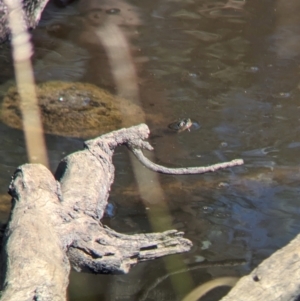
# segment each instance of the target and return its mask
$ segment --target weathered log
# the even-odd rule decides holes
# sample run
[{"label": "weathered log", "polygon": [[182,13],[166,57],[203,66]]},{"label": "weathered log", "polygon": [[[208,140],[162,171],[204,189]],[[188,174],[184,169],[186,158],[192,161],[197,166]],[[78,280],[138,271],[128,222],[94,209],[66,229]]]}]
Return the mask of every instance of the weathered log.
[{"label": "weathered log", "polygon": [[245,300],[250,301],[292,301],[299,300],[300,292],[300,235],[299,235],[287,245],[281,249],[277,251],[264,261],[248,275],[241,278],[236,285],[221,301],[241,301]]},{"label": "weathered log", "polygon": [[189,240],[182,238],[183,233],[173,230],[162,233],[127,235],[118,233],[102,225],[100,222],[106,206],[110,188],[114,178],[114,167],[112,161],[112,156],[116,146],[134,141],[138,145],[144,145],[143,139],[148,138],[149,130],[145,124],[127,129],[122,129],[86,142],[84,150],[67,156],[59,165],[56,174],[57,181],[47,168],[38,164],[26,164],[18,168],[11,182],[9,191],[13,198],[13,207],[8,226],[6,230],[3,253],[2,287],[3,291],[2,300],[65,300],[70,265],[79,271],[83,270],[98,273],[127,273],[132,266],[141,261],[153,259],[165,255],[188,251],[192,245]]},{"label": "weathered log", "polygon": [[1,300],[65,300],[67,284],[68,285],[69,263],[60,239],[58,214],[62,206],[58,198],[58,186],[54,178],[48,169],[41,165],[31,165],[27,164],[17,169],[10,186],[9,190],[13,197],[13,205],[9,223],[5,233],[4,264],[4,268],[0,276],[5,277],[3,285],[4,290]]},{"label": "weathered log", "polygon": [[220,301],[298,301],[300,300],[300,234],[294,238],[289,244],[272,254],[269,258],[266,259],[248,275],[243,277],[238,282],[236,277],[221,277],[207,282],[199,286],[186,296],[183,301],[195,301],[204,296],[209,291],[221,286],[234,286],[230,292],[224,297]]},{"label": "weathered log", "polygon": [[[54,177],[47,168],[39,164],[25,164],[18,168],[14,175],[9,188],[9,192],[13,198],[13,207],[8,226],[5,233],[5,239],[3,251],[2,286],[3,291],[2,300],[48,300],[65,300],[69,271],[71,266],[78,271],[84,271],[96,273],[127,273],[131,267],[139,262],[190,250],[192,244],[189,240],[182,237],[184,233],[173,230],[158,233],[127,235],[118,233],[111,229],[102,225],[100,221],[104,213],[111,186],[114,180],[114,169],[112,158],[115,148],[119,145],[125,144],[131,149],[152,149],[151,145],[143,140],[149,136],[149,128],[144,124],[115,131],[86,142],[84,150],[71,154],[60,162]],[[232,166],[231,162],[221,167]],[[236,165],[243,163],[237,159]],[[200,167],[199,172],[204,172]],[[207,171],[213,170],[209,167]]]}]

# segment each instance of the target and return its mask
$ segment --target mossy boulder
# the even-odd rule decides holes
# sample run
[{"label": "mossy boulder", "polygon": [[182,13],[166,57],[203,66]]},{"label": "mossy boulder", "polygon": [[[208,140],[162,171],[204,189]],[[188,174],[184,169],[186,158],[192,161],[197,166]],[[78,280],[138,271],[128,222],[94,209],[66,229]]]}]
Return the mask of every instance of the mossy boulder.
[{"label": "mossy boulder", "polygon": [[[123,125],[122,120],[132,120],[132,124],[136,124],[135,120],[135,116],[140,116],[142,112],[141,108],[126,99],[121,98],[91,84],[75,82],[77,83],[52,81],[40,84],[36,86],[36,91],[45,133],[67,136],[87,138],[93,137],[119,128]],[[22,129],[22,116],[20,108],[20,97],[16,87],[11,87],[4,97],[2,107],[1,118],[4,123],[14,128]],[[119,109],[122,107],[122,115]]]}]

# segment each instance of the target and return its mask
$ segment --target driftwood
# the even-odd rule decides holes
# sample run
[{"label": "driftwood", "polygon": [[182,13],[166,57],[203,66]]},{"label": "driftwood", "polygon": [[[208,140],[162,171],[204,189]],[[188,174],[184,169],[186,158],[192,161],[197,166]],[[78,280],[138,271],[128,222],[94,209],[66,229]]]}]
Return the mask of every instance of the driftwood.
[{"label": "driftwood", "polygon": [[[248,275],[239,279],[235,277],[222,277],[211,280],[200,285],[190,292],[182,301],[195,301],[199,300],[210,291],[218,287],[225,286],[233,287],[229,293],[219,301],[300,301],[300,234],[287,245],[277,251],[264,261]],[[146,299],[150,291],[154,288],[161,282],[170,276],[174,274],[185,272],[191,269],[185,269],[176,271],[158,279],[155,283],[148,287],[139,300],[142,301]],[[192,268],[197,269],[204,267],[210,267],[220,263],[212,262],[209,263],[205,262]],[[243,264],[245,261],[238,260],[232,264]]]},{"label": "driftwood", "polygon": [[[245,162],[241,159],[235,159],[231,161],[227,162],[219,163],[212,165],[204,167],[198,167],[176,168],[169,168],[156,164],[152,162],[144,156],[140,148],[136,148],[136,146],[130,143],[129,145],[128,143],[128,148],[132,150],[133,153],[139,160],[141,162],[148,168],[152,170],[160,173],[177,175],[188,174],[200,174],[209,172],[213,172],[217,170],[235,166],[241,165]],[[143,147],[149,150],[153,150],[153,149],[150,145]]]},{"label": "driftwood", "polygon": [[71,266],[78,271],[86,271],[96,273],[127,273],[132,266],[141,261],[149,260],[170,254],[188,251],[192,245],[190,241],[182,237],[184,233],[172,230],[161,233],[127,235],[118,233],[100,223],[106,206],[111,184],[114,179],[114,167],[112,163],[113,150],[119,145],[124,144],[130,147],[151,149],[150,145],[144,141],[149,135],[149,130],[145,123],[141,125],[116,131],[86,142],[84,150],[71,154],[61,161],[54,177],[45,166],[37,164],[25,164],[18,168],[13,177],[9,188],[9,192],[13,198],[13,206],[8,226],[5,233],[3,253],[2,282],[3,293],[1,300],[65,300],[69,271]]},{"label": "driftwood", "polygon": [[300,300],[300,238],[300,234],[296,238],[291,241],[288,245],[277,251],[264,261],[248,275],[241,278],[233,289],[221,301],[240,301],[244,300],[251,301],[293,301]]},{"label": "driftwood", "polygon": [[[102,225],[100,221],[104,213],[110,188],[114,178],[114,168],[112,161],[113,151],[118,145],[125,144],[141,157],[141,149],[153,149],[145,140],[149,133],[148,126],[142,125],[113,132],[86,142],[84,150],[70,155],[61,161],[54,177],[46,167],[36,164],[26,164],[17,169],[9,187],[9,191],[13,198],[13,206],[8,226],[5,235],[2,259],[2,286],[3,292],[1,300],[66,300],[66,292],[70,267],[74,268],[78,271],[84,271],[96,273],[127,273],[131,267],[141,261],[154,259],[165,255],[188,251],[192,245],[190,241],[182,237],[183,233],[173,230],[160,233],[127,235],[118,233]],[[251,274],[240,279],[236,285],[222,301],[260,300],[265,301],[287,301],[296,300],[300,293],[300,266],[299,262],[300,236],[297,236],[293,241],[260,264]],[[243,163],[237,159],[223,164],[224,167]],[[154,165],[153,169],[163,172],[159,165]],[[178,173],[176,169],[167,171]],[[199,168],[199,172],[203,172],[203,168]],[[191,174],[196,170],[192,167]],[[213,171],[214,167],[206,170]]]}]

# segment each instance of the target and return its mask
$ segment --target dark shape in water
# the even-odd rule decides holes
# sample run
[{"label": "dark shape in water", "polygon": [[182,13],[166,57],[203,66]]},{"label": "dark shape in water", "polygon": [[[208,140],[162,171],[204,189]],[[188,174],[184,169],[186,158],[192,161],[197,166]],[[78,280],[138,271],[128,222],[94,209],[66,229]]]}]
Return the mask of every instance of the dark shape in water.
[{"label": "dark shape in water", "polygon": [[173,130],[178,132],[182,132],[186,130],[190,131],[190,129],[199,129],[200,127],[200,125],[196,122],[191,122],[193,121],[189,118],[182,118],[184,119],[179,119],[169,124],[168,127]]},{"label": "dark shape in water", "polygon": [[[131,120],[129,125],[136,123],[136,116],[143,114],[142,109],[128,100],[112,94],[105,90],[91,84],[75,82],[64,82],[54,81],[40,84],[36,86],[37,97],[44,129],[45,133],[73,137],[89,138],[118,129],[124,124],[123,115],[128,116],[128,120]],[[14,128],[21,129],[23,128],[21,109],[21,100],[16,87],[11,87],[5,94],[1,109],[1,121]],[[126,111],[120,112],[121,102]]]},{"label": "dark shape in water", "polygon": [[55,0],[53,1],[55,5],[59,7],[63,7],[63,8],[75,1],[76,0]]}]

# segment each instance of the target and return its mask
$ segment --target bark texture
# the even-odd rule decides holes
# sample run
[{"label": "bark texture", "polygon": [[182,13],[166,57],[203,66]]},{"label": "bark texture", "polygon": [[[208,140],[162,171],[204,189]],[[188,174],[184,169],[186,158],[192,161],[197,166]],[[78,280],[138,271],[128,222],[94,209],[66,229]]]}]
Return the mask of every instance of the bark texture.
[{"label": "bark texture", "polygon": [[78,271],[87,271],[95,273],[127,273],[132,266],[141,261],[149,260],[166,255],[187,251],[191,248],[192,244],[189,240],[183,238],[183,233],[173,230],[160,233],[127,235],[118,233],[109,228],[102,225],[100,221],[104,213],[111,185],[114,179],[114,167],[112,161],[113,152],[118,145],[130,143],[143,148],[150,148],[149,143],[142,141],[149,136],[149,128],[143,124],[130,128],[116,131],[86,142],[84,150],[71,154],[61,161],[54,177],[46,167],[38,164],[26,164],[18,168],[11,182],[9,191],[13,198],[13,207],[8,226],[5,233],[3,257],[2,287],[3,291],[2,300],[40,300],[65,300],[70,265]]},{"label": "bark texture", "polygon": [[264,261],[248,275],[241,278],[233,289],[221,301],[225,301],[293,301],[299,300],[300,292],[300,234],[294,239],[288,245],[277,251]]},{"label": "bark texture", "polygon": [[[149,134],[149,130],[145,123],[137,126],[116,131],[86,142],[83,150],[72,154],[61,160],[54,177],[46,167],[38,164],[25,164],[17,169],[10,184],[9,191],[13,198],[11,216],[5,233],[2,258],[2,300],[7,301],[31,301],[66,300],[66,292],[70,267],[74,268],[78,271],[84,271],[96,273],[127,273],[131,267],[141,261],[150,260],[166,255],[190,250],[192,243],[182,237],[183,233],[173,230],[158,233],[127,235],[118,233],[111,229],[102,225],[100,221],[104,213],[111,185],[114,180],[114,167],[112,161],[114,150],[118,145],[127,145],[129,149],[153,149],[145,140]],[[300,236],[297,236],[293,241],[267,259],[249,275],[242,278],[226,297],[221,301],[296,301],[300,291]],[[233,160],[238,165],[243,162]],[[210,167],[205,171],[213,171]],[[199,172],[204,172],[200,167]]]},{"label": "bark texture", "polygon": [[10,186],[10,191],[13,196],[13,206],[8,227],[5,234],[4,263],[4,269],[1,275],[6,277],[3,285],[4,291],[1,300],[65,300],[68,277],[70,266],[60,239],[60,230],[58,223],[58,213],[61,209],[62,205],[59,201],[57,193],[58,187],[54,178],[48,169],[41,165],[24,165],[17,169]]}]

